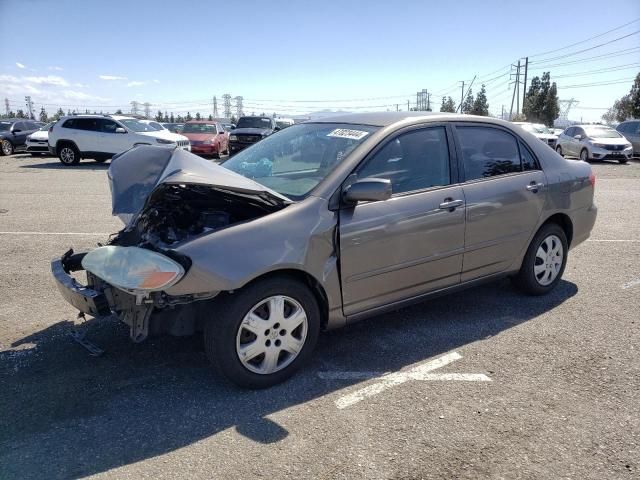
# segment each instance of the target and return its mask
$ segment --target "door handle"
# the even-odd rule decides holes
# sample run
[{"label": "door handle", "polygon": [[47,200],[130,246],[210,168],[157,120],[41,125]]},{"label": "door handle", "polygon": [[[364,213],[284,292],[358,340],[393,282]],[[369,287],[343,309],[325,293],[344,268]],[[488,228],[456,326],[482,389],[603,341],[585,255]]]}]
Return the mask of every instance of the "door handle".
[{"label": "door handle", "polygon": [[439,209],[446,210],[450,211],[451,212],[455,210],[455,208],[459,207],[463,205],[464,205],[464,201],[459,199],[455,200],[451,198],[446,198],[443,202],[439,204]]},{"label": "door handle", "polygon": [[531,182],[530,184],[526,186],[526,188],[528,191],[532,191],[533,193],[537,193],[540,188],[541,190],[544,186],[544,184],[542,183]]}]

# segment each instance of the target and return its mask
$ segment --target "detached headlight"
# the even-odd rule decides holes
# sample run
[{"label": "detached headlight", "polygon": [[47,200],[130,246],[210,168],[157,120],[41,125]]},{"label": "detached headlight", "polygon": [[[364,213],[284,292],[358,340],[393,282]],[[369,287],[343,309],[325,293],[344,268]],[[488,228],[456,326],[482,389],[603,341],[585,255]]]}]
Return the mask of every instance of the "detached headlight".
[{"label": "detached headlight", "polygon": [[171,140],[167,140],[160,138],[156,138],[157,143],[162,144],[174,144],[175,142]]},{"label": "detached headlight", "polygon": [[592,142],[592,145],[595,147],[600,148],[604,148],[607,146],[604,144],[600,143]]},{"label": "detached headlight", "polygon": [[85,255],[81,262],[84,269],[91,272],[106,282],[124,290],[140,293],[158,291],[168,288],[180,280],[184,274],[184,268],[177,262],[161,254],[148,250],[136,247],[103,246],[91,251]]},{"label": "detached headlight", "polygon": [[230,135],[229,140],[232,141],[237,141],[237,136],[235,135]]}]

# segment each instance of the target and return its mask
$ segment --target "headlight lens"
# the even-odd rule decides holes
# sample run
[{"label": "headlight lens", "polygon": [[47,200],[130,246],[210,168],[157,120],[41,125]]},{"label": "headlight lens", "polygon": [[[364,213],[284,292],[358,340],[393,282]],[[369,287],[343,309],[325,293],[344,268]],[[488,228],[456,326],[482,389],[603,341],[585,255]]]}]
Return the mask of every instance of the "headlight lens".
[{"label": "headlight lens", "polygon": [[235,135],[230,135],[229,140],[232,141],[237,141],[237,136]]},{"label": "headlight lens", "polygon": [[158,291],[168,288],[182,278],[185,272],[183,267],[173,260],[161,254],[148,250],[136,247],[102,246],[86,254],[81,263],[84,269],[94,274],[108,283],[124,290],[135,292],[147,292]]},{"label": "headlight lens", "polygon": [[163,138],[156,138],[157,143],[164,144],[171,144],[175,143],[174,141],[162,139]]},{"label": "headlight lens", "polygon": [[206,145],[210,145],[212,144],[212,140],[208,139],[210,140],[207,140],[203,141],[203,144]]},{"label": "headlight lens", "polygon": [[632,148],[632,144],[628,143],[630,144],[626,144],[624,148],[625,150],[628,149]]}]

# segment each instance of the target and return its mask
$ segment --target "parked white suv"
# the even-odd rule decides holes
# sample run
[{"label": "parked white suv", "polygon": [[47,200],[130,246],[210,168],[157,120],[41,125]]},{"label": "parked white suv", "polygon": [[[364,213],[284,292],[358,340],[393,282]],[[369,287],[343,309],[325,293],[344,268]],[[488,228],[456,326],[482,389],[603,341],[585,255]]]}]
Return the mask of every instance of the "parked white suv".
[{"label": "parked white suv", "polygon": [[187,137],[164,130],[158,130],[134,118],[123,116],[84,115],[74,115],[61,118],[49,131],[48,143],[50,153],[58,156],[61,162],[68,165],[77,163],[83,158],[91,158],[99,162],[103,162],[115,155],[125,151],[137,145],[155,145],[170,148],[180,148],[190,151],[190,144]]}]

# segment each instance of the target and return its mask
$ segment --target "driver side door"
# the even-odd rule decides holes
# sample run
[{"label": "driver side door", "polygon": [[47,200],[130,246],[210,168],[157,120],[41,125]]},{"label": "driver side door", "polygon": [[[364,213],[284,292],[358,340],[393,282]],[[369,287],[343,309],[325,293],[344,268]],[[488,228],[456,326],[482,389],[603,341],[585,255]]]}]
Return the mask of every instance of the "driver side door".
[{"label": "driver side door", "polygon": [[391,180],[393,194],[389,200],[362,202],[354,206],[342,206],[339,215],[339,233],[341,276],[344,314],[348,316],[404,300],[459,283],[464,249],[465,205],[463,190],[457,183],[455,156],[448,127],[442,125],[408,130],[381,144],[355,171],[356,178],[382,178]]}]

